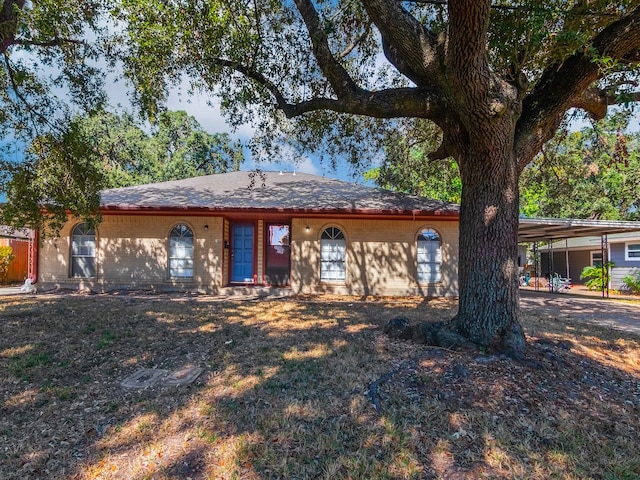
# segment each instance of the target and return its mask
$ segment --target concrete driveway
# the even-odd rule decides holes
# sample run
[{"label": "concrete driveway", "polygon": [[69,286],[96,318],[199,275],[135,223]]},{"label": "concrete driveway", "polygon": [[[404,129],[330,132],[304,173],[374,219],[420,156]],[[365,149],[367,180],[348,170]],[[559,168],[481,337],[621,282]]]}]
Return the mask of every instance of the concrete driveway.
[{"label": "concrete driveway", "polygon": [[594,297],[573,295],[569,294],[528,291],[521,290],[521,311],[533,310],[560,319],[569,319],[617,329],[640,336],[640,302],[627,302],[617,299],[605,299]]}]

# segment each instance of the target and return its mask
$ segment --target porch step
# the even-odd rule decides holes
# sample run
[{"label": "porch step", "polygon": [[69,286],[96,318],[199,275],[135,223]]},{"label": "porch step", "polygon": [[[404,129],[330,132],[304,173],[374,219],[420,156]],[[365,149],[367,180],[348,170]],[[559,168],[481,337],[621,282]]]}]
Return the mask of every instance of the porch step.
[{"label": "porch step", "polygon": [[290,297],[293,293],[291,288],[285,287],[280,288],[272,287],[248,286],[228,286],[220,289],[219,294],[226,297],[256,297],[260,298],[271,297]]}]

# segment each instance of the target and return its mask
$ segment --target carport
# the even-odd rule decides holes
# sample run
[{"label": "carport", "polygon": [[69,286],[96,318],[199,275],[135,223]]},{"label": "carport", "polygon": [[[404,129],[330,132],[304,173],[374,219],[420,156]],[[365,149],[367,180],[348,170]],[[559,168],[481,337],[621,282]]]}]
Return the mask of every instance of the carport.
[{"label": "carport", "polygon": [[[553,242],[560,240],[566,240],[579,237],[600,237],[600,244],[602,259],[603,278],[609,278],[605,259],[608,258],[608,235],[622,233],[640,231],[640,222],[628,221],[595,220],[573,219],[538,218],[521,218],[519,222],[518,243],[532,243],[534,252],[539,252],[538,246],[539,242],[546,242],[551,264],[550,269],[553,273]],[[569,276],[568,248],[565,248],[566,268],[567,276]],[[602,293],[603,297],[609,297],[608,282],[605,282],[605,288]],[[538,256],[534,255],[535,264],[534,267],[537,274],[539,271]],[[535,288],[539,290],[539,285],[536,281]]]}]

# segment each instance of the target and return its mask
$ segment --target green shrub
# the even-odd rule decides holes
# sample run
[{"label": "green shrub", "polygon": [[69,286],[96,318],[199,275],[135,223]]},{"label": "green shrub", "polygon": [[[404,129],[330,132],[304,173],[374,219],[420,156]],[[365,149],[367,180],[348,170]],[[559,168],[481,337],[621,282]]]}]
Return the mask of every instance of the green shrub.
[{"label": "green shrub", "polygon": [[637,273],[635,276],[630,274],[625,276],[623,279],[623,283],[626,288],[632,293],[636,294],[640,294],[640,273]]},{"label": "green shrub", "polygon": [[10,264],[15,257],[13,254],[12,248],[9,246],[0,246],[0,283],[5,282]]},{"label": "green shrub", "polygon": [[610,271],[614,266],[614,262],[607,262],[605,265],[606,269],[604,271],[602,267],[589,266],[585,267],[581,273],[580,279],[589,279],[585,282],[585,286],[590,290],[603,291],[610,277]]}]

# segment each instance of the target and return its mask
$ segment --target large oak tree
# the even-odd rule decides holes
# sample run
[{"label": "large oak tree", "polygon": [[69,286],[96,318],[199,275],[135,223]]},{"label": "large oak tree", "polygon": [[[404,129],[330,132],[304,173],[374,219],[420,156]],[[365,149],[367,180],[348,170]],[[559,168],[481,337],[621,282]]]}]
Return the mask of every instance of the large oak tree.
[{"label": "large oak tree", "polygon": [[429,119],[443,132],[441,146],[430,155],[434,158],[453,157],[459,166],[463,185],[460,214],[459,311],[449,328],[478,344],[521,354],[526,347],[520,323],[517,281],[518,179],[523,169],[554,134],[568,110],[579,107],[595,117],[602,117],[611,103],[639,100],[634,88],[640,57],[640,8],[637,1],[441,0],[332,0],[328,1],[292,0],[196,1],[124,0],[116,12],[125,25],[126,42],[120,42],[130,78],[136,82],[139,103],[151,112],[162,101],[171,85],[190,77],[192,86],[220,94],[223,109],[234,123],[254,119],[261,133],[274,144],[288,136],[298,148],[323,146],[330,154],[352,152],[350,159],[358,162],[358,146],[375,145],[378,128],[394,128],[393,119]]}]

